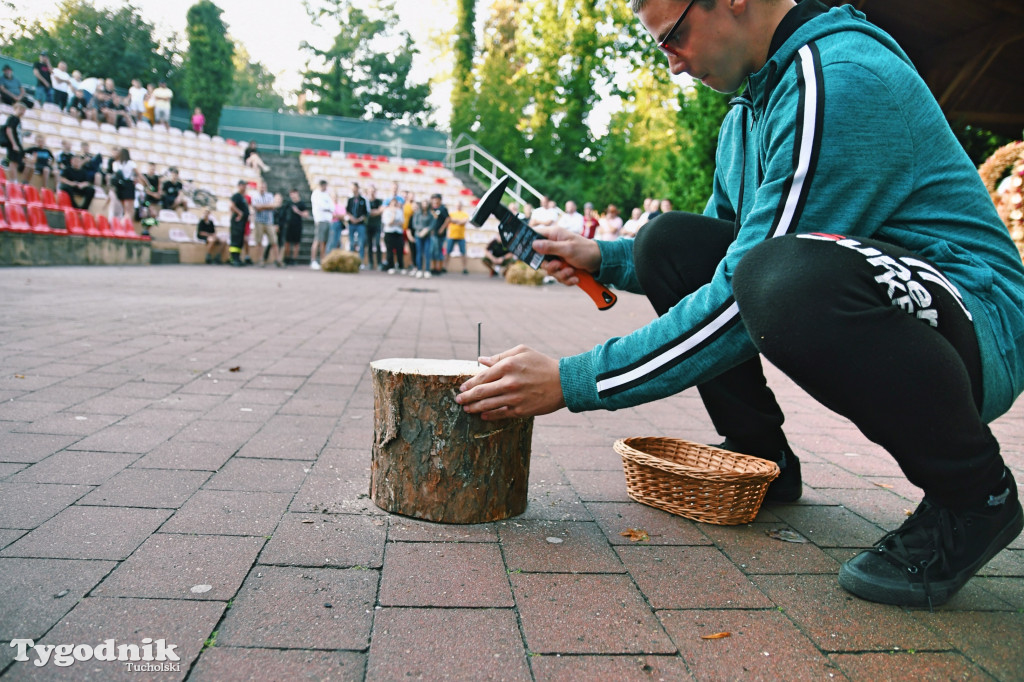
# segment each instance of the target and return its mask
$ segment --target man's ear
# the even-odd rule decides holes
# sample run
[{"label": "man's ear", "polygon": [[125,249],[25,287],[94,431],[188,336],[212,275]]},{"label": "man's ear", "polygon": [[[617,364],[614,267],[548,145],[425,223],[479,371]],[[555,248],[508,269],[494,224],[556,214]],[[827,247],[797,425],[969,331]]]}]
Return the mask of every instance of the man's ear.
[{"label": "man's ear", "polygon": [[749,8],[748,6],[751,0],[729,0],[729,10],[734,16],[738,16],[746,12]]}]

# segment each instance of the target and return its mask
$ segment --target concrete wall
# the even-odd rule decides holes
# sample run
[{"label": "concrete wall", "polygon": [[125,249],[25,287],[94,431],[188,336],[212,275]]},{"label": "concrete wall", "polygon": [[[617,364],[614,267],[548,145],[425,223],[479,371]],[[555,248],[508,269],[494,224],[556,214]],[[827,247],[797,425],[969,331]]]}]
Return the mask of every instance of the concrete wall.
[{"label": "concrete wall", "polygon": [[0,231],[0,266],[87,265],[149,265],[151,258],[151,244],[147,241],[56,234],[58,235]]}]

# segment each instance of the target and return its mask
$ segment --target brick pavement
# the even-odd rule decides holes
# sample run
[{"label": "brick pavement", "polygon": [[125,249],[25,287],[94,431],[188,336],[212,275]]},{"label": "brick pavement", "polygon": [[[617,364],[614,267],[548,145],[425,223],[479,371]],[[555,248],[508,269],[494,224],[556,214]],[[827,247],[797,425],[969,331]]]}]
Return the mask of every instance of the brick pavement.
[{"label": "brick pavement", "polygon": [[[803,461],[807,486],[800,504],[767,508],[747,527],[702,526],[629,501],[613,439],[633,435],[670,435],[715,442],[695,391],[627,411],[573,415],[565,411],[536,420],[528,510],[518,518],[479,526],[443,526],[385,514],[367,499],[374,412],[368,362],[385,357],[473,358],[479,321],[487,354],[524,342],[555,356],[572,353],[639,326],[652,315],[644,300],[626,293],[610,312],[598,313],[582,293],[560,287],[521,288],[476,276],[414,280],[377,274],[333,275],[297,268],[280,271],[193,266],[0,269],[0,641],[0,669],[4,678],[138,679],[120,664],[93,660],[64,667],[13,662],[12,637],[52,644],[138,643],[145,637],[177,645],[181,670],[150,674],[159,679],[491,679],[495,680],[940,679],[1024,679],[1024,538],[994,560],[953,601],[934,612],[869,604],[844,594],[834,577],[841,562],[900,522],[919,497],[884,453],[769,367],[769,378],[787,412],[790,439]],[[1017,479],[1024,482],[1024,406],[1024,400],[994,425]],[[794,545],[768,538],[765,530],[792,529],[812,542]],[[650,542],[633,543],[619,533],[629,527],[648,530]]]}]

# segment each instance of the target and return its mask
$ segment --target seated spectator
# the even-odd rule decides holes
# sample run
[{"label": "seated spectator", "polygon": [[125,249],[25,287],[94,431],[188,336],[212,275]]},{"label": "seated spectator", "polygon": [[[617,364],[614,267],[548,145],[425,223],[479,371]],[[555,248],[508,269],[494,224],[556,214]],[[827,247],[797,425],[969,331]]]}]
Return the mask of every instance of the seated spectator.
[{"label": "seated spectator", "polygon": [[141,205],[145,209],[144,213],[149,216],[155,217],[159,210],[161,205],[162,195],[162,179],[157,172],[155,163],[148,163],[148,172],[142,175],[144,190]]},{"label": "seated spectator", "polygon": [[[68,193],[74,206],[83,210],[88,210],[95,195],[95,188],[93,184],[91,174],[83,168],[83,160],[81,156],[71,154],[69,166],[61,169],[59,189]],[[81,203],[75,200],[81,198]]]},{"label": "seated spectator", "polygon": [[160,204],[163,209],[174,210],[187,210],[188,204],[186,197],[182,193],[183,184],[180,179],[178,168],[171,167],[168,171],[168,177],[164,178],[161,188]]},{"label": "seated spectator", "polygon": [[483,264],[491,271],[491,277],[500,276],[506,267],[516,260],[514,255],[510,252],[506,250],[500,239],[495,238],[487,246],[488,254],[481,259]]},{"label": "seated spectator", "polygon": [[8,63],[2,67],[2,76],[0,76],[0,100],[5,104],[11,105],[20,102],[28,108],[34,107],[35,103],[28,95],[25,88],[18,78],[14,76],[12,68]]},{"label": "seated spectator", "polygon": [[197,134],[202,133],[204,128],[206,119],[200,107],[194,107],[194,112],[191,119],[192,130]]},{"label": "seated spectator", "polygon": [[107,110],[107,122],[118,128],[126,127],[130,128],[134,127],[135,122],[129,109],[126,99],[115,94],[111,96],[110,105]]},{"label": "seated spectator", "polygon": [[74,91],[74,96],[68,101],[67,108],[67,113],[73,115],[80,121],[86,118],[86,108],[89,101],[84,90],[79,88]]},{"label": "seated spectator", "polygon": [[211,218],[211,210],[206,210],[202,218],[197,224],[196,239],[207,244],[207,251],[205,261],[208,264],[218,262],[222,262],[228,245],[217,236],[215,226]]},{"label": "seated spectator", "polygon": [[616,206],[610,204],[607,208],[604,216],[600,218],[597,238],[605,240],[613,240],[617,238],[623,226],[623,221]]},{"label": "seated spectator", "polygon": [[104,171],[104,160],[102,154],[98,153],[93,156],[90,151],[89,142],[83,140],[80,144],[80,153],[83,159],[83,169],[90,173],[93,179],[93,184],[97,186],[104,186],[106,183],[106,174]]},{"label": "seated spectator", "polygon": [[269,166],[264,162],[258,152],[255,140],[251,140],[244,151],[243,160],[246,166],[259,169],[261,172],[265,172],[269,170]]},{"label": "seated spectator", "polygon": [[6,150],[6,155],[9,168],[14,168],[16,173],[13,179],[23,183],[28,182],[34,170],[34,157],[26,158],[26,152],[20,137],[21,118],[27,109],[24,102],[18,101],[13,106],[13,111],[0,130],[0,143]]},{"label": "seated spectator", "polygon": [[628,238],[635,238],[637,233],[644,223],[643,218],[643,210],[639,207],[635,207],[632,211],[631,218],[624,223],[619,233],[619,237]]},{"label": "seated spectator", "polygon": [[55,158],[51,150],[46,147],[46,141],[44,135],[37,133],[34,138],[34,145],[24,151],[28,154],[34,155],[35,160],[34,167],[34,175],[41,175],[41,187],[53,188],[55,183],[50,181],[57,179],[54,167]]},{"label": "seated spectator", "polygon": [[92,97],[86,109],[86,116],[88,119],[98,123],[108,122],[107,116],[107,112],[110,106],[110,96],[102,86],[97,85]]},{"label": "seated spectator", "polygon": [[583,235],[590,239],[595,239],[600,221],[592,203],[587,201],[584,206],[583,223]]},{"label": "seated spectator", "polygon": [[86,104],[91,100],[96,83],[96,78],[84,79],[82,73],[78,70],[74,70],[70,75],[76,84],[75,89],[77,90],[81,90],[83,98]]},{"label": "seated spectator", "polygon": [[65,137],[61,142],[61,151],[58,155],[57,160],[58,175],[66,169],[70,167],[72,157],[75,156],[71,149],[71,140]]}]

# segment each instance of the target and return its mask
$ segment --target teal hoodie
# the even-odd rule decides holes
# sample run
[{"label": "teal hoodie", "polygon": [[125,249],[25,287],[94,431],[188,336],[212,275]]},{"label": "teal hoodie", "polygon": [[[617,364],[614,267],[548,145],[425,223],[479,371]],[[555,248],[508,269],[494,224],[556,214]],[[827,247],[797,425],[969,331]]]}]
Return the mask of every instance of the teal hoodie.
[{"label": "teal hoodie", "polygon": [[[757,354],[740,318],[731,287],[732,273],[746,252],[761,241],[786,234],[822,232],[883,240],[916,252],[938,266],[958,287],[974,321],[982,358],[984,378],[983,419],[990,421],[1009,409],[1024,387],[1024,266],[974,166],[951,131],[935,99],[897,42],[848,5],[828,10],[807,0],[791,11],[811,14],[786,37],[780,26],[769,61],[747,80],[747,86],[721,125],[713,191],[704,214],[731,221],[741,218],[738,233],[710,282],[687,297],[662,316],[627,336],[614,338],[585,353],[560,359],[561,388],[571,411],[624,408],[668,396],[705,381]],[[599,243],[603,262],[597,280],[634,293],[643,293],[634,271],[632,239]]]}]

